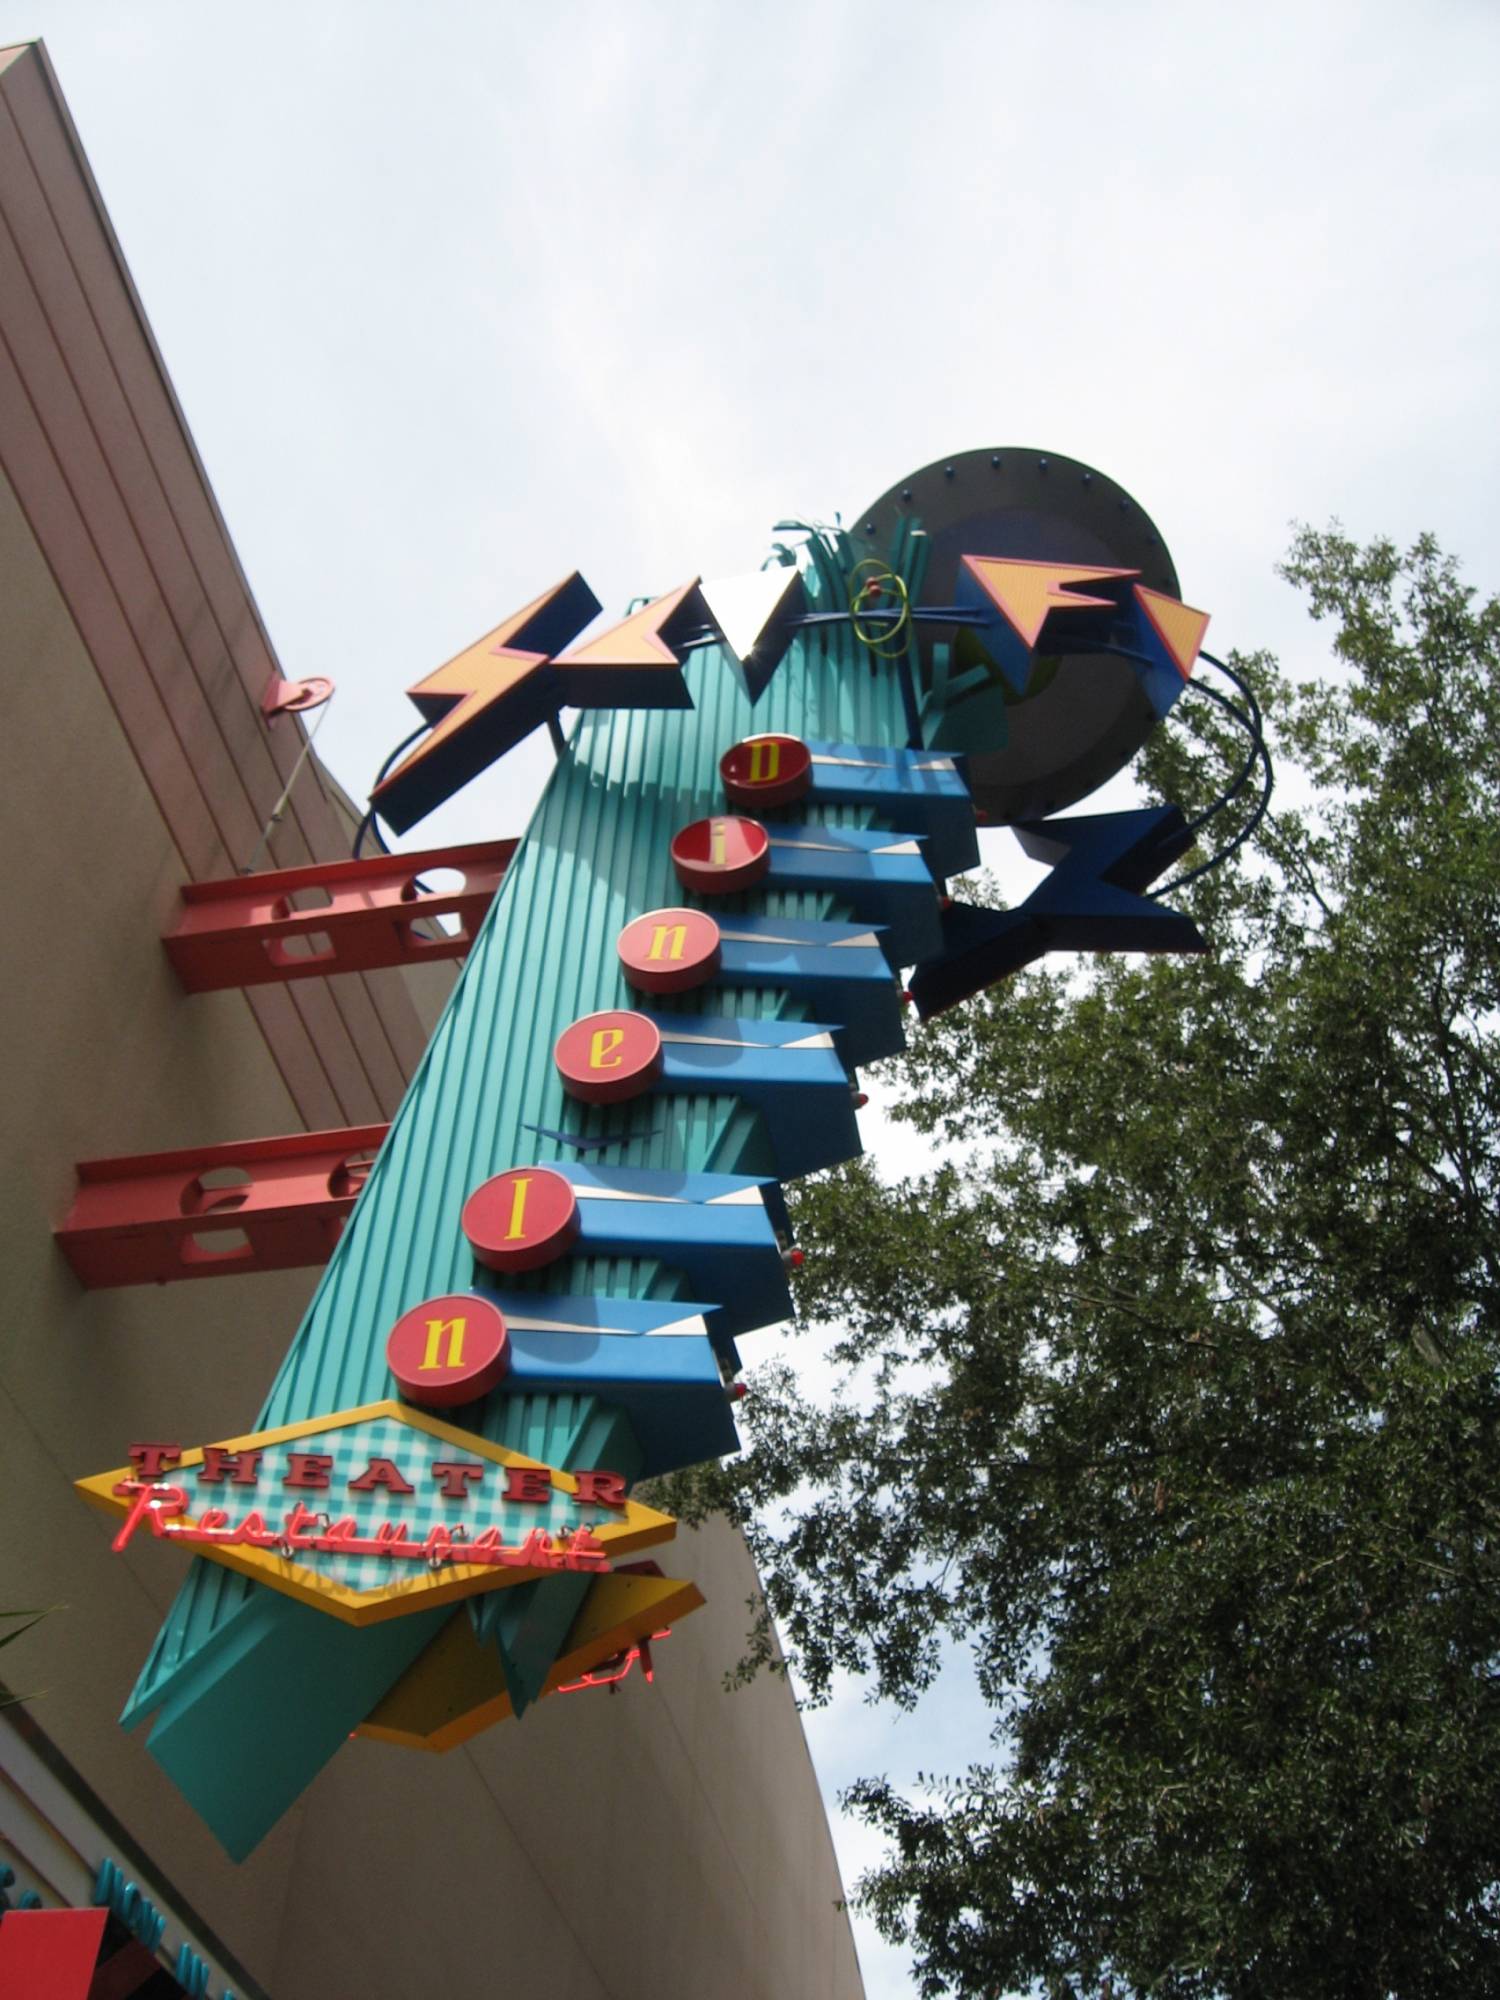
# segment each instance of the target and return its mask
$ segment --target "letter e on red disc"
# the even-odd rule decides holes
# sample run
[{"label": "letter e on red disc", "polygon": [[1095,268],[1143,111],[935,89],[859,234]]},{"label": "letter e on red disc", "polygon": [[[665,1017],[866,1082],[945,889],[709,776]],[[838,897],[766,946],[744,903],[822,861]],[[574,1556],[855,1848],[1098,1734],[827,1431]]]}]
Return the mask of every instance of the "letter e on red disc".
[{"label": "letter e on red disc", "polygon": [[387,1336],[386,1359],[402,1395],[411,1402],[440,1409],[470,1402],[488,1393],[507,1374],[511,1361],[509,1337],[503,1316],[494,1304],[472,1293],[434,1297],[403,1314]]},{"label": "letter e on red disc", "polygon": [[569,1180],[556,1170],[540,1167],[513,1168],[486,1181],[467,1198],[462,1214],[462,1228],[478,1261],[490,1269],[510,1273],[539,1268],[566,1254],[579,1232],[576,1194]]},{"label": "letter e on red disc", "polygon": [[612,1010],[584,1016],[561,1033],[554,1047],[554,1059],[566,1092],[585,1103],[604,1104],[627,1101],[649,1090],[662,1072],[662,1045],[660,1031],[650,1017],[626,1010]]},{"label": "letter e on red disc", "polygon": [[691,822],[674,836],[670,850],[674,868],[683,886],[708,896],[732,893],[750,887],[763,878],[770,866],[770,839],[765,826],[748,817],[727,815]]},{"label": "letter e on red disc", "polygon": [[626,980],[640,991],[655,994],[688,990],[710,981],[719,969],[721,954],[720,927],[707,913],[686,908],[657,909],[635,919],[621,931],[616,945]]},{"label": "letter e on red disc", "polygon": [[731,804],[753,808],[786,805],[805,797],[812,785],[812,753],[801,739],[784,735],[765,735],[742,740],[722,756],[719,767],[725,793]]}]

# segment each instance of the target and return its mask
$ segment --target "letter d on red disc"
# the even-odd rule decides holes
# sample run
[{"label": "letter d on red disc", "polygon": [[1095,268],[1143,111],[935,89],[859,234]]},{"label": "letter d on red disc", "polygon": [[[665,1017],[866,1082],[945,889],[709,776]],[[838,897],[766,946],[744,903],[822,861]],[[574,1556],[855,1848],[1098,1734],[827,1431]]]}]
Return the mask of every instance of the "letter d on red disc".
[{"label": "letter d on red disc", "polygon": [[504,1317],[493,1303],[473,1293],[435,1297],[404,1313],[387,1336],[386,1359],[402,1395],[409,1401],[436,1408],[456,1406],[484,1396],[504,1377],[510,1366],[510,1344]]},{"label": "letter d on red disc", "polygon": [[502,1272],[516,1272],[539,1268],[566,1254],[578,1233],[577,1199],[571,1183],[557,1170],[539,1167],[513,1168],[484,1182],[467,1199],[462,1214],[462,1227],[479,1263]]},{"label": "letter d on red disc", "polygon": [[725,793],[732,804],[753,808],[790,804],[806,795],[812,785],[812,753],[801,739],[785,735],[768,735],[742,740],[722,756],[719,767]]}]

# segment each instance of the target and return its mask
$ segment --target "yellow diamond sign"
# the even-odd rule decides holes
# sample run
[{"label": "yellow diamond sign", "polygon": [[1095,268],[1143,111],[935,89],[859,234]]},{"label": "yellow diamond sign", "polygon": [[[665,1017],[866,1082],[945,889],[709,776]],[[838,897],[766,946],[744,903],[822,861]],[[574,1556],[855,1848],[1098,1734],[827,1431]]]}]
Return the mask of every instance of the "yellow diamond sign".
[{"label": "yellow diamond sign", "polygon": [[354,1624],[365,1624],[437,1607],[450,1600],[566,1572],[608,1573],[613,1560],[675,1534],[674,1519],[626,1498],[624,1476],[605,1470],[560,1471],[391,1399],[190,1450],[160,1442],[130,1446],[131,1464],[76,1482],[84,1498],[121,1519],[117,1550],[141,1534],[173,1542]]}]

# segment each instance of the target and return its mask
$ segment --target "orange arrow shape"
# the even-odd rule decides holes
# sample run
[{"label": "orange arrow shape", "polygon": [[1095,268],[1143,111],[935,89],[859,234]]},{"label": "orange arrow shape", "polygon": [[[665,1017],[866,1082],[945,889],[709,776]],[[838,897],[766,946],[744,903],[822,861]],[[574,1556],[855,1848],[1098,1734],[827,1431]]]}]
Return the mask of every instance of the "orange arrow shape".
[{"label": "orange arrow shape", "polygon": [[597,668],[649,668],[682,665],[663,633],[699,585],[694,575],[685,583],[642,606],[605,632],[564,654],[553,663],[565,679],[571,669],[587,673]]},{"label": "orange arrow shape", "polygon": [[1112,608],[1113,599],[1072,594],[1069,585],[1137,576],[1138,570],[1094,567],[965,555],[961,560],[1029,649],[1034,648],[1051,611],[1096,607]]},{"label": "orange arrow shape", "polygon": [[1150,623],[1184,680],[1190,677],[1210,621],[1210,615],[1137,583],[1134,593]]},{"label": "orange arrow shape", "polygon": [[575,571],[408,690],[410,698],[435,728],[372,794],[372,804],[401,832],[488,766],[558,708],[560,700],[545,671],[550,657],[579,633],[600,610],[599,602]]}]

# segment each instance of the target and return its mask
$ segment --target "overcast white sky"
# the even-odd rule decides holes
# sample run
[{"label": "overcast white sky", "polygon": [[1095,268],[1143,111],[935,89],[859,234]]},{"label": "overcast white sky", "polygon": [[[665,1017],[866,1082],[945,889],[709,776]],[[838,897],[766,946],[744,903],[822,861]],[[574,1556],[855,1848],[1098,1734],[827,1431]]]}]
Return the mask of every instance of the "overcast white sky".
[{"label": "overcast white sky", "polygon": [[[1322,644],[1272,570],[1293,516],[1406,538],[1432,527],[1487,590],[1500,583],[1496,426],[1499,8],[1493,0],[1230,6],[1092,0],[756,5],[307,0],[0,0],[0,42],[44,36],[230,527],[289,675],[329,674],[340,688],[318,746],[356,797],[415,718],[403,689],[576,564],[609,607],[688,578],[756,567],[782,514],[854,515],[907,472],[963,447],[1031,445],[1084,459],[1124,484],[1155,517],[1218,647],[1269,645],[1310,666]],[[814,1732],[824,1778],[958,1766],[979,1751],[957,1706],[893,1733],[851,1698]],[[416,831],[407,845],[518,832],[546,760],[539,741]],[[871,2000],[909,1991],[899,1957],[862,1939]]]}]

